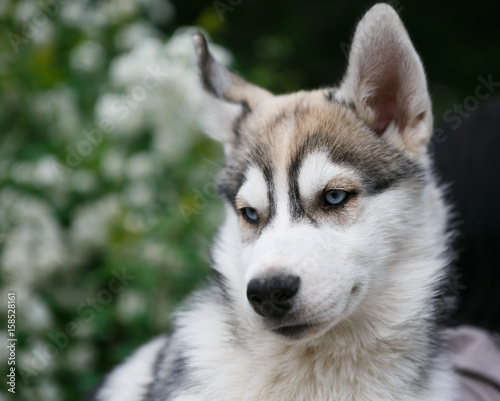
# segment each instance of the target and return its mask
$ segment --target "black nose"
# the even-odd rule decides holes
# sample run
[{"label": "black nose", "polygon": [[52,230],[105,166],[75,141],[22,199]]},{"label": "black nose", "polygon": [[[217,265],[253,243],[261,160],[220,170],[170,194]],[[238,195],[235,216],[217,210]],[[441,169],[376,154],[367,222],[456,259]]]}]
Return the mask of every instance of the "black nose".
[{"label": "black nose", "polygon": [[282,274],[268,277],[252,279],[249,283],[247,289],[247,297],[249,301],[256,313],[264,317],[269,317],[277,319],[281,318],[292,308],[292,299],[298,291],[300,283],[300,277],[291,275]]}]

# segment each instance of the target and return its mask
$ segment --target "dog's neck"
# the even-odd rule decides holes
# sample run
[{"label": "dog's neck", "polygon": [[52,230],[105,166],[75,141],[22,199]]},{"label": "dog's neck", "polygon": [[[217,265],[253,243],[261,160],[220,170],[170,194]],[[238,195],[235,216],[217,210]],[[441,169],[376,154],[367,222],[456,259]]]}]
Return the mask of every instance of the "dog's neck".
[{"label": "dog's neck", "polygon": [[[417,301],[407,294],[406,302],[402,298],[390,297],[396,303],[384,302],[367,304],[319,337],[312,340],[291,344],[284,343],[274,333],[268,333],[267,341],[262,341],[262,334],[245,338],[245,348],[250,356],[249,366],[258,367],[262,392],[255,398],[264,400],[262,393],[275,394],[268,399],[277,400],[293,399],[297,400],[330,399],[365,401],[384,400],[427,400],[422,394],[431,393],[437,379],[434,375],[437,367],[443,364],[437,328],[428,307],[429,297]],[[286,395],[286,389],[299,388],[304,394]],[[265,354],[265,365],[260,359]],[[336,394],[336,398],[329,398],[332,394]]]}]

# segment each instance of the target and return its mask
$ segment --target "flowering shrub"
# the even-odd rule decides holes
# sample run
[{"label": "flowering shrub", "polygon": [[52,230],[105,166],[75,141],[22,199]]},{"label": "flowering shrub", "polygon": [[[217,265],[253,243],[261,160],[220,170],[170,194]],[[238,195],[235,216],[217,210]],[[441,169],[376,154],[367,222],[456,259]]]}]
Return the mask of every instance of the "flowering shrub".
[{"label": "flowering shrub", "polygon": [[[110,0],[92,3],[82,0],[54,2],[8,1],[0,9],[7,22],[0,33],[7,38],[7,48],[2,53],[0,80],[4,89],[0,102],[0,244],[2,316],[6,314],[7,292],[15,290],[17,306],[16,397],[25,400],[76,400],[96,384],[106,371],[125,357],[139,344],[168,328],[172,309],[203,276],[209,264],[207,254],[208,242],[221,218],[221,205],[214,199],[213,182],[221,157],[219,147],[203,136],[200,129],[201,96],[192,59],[191,28],[182,29],[165,39],[150,21],[167,25],[175,16],[173,7],[162,0]],[[214,50],[220,60],[230,62],[230,55],[216,46]]]}]

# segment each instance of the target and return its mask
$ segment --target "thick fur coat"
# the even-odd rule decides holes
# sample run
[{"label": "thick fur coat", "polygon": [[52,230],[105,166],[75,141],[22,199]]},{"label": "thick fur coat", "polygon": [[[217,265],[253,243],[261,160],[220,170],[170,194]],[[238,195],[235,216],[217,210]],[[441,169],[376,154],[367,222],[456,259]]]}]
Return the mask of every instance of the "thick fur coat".
[{"label": "thick fur coat", "polygon": [[426,147],[432,133],[431,105],[422,64],[396,12],[389,5],[377,4],[359,22],[353,41],[347,71],[340,87],[276,96],[243,80],[213,60],[203,35],[193,36],[200,74],[209,110],[207,133],[224,144],[227,163],[219,177],[218,190],[225,202],[227,215],[213,250],[213,277],[206,287],[193,294],[176,317],[174,330],[144,346],[106,378],[93,397],[100,401],[397,401],[456,401],[454,377],[437,323],[439,293],[449,260],[447,249],[447,209],[433,175]]}]

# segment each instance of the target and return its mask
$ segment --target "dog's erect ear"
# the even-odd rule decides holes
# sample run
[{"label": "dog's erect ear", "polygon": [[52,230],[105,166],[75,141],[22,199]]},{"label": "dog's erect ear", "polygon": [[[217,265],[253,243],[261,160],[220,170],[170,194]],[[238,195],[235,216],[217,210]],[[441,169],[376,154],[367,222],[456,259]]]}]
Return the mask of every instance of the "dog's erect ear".
[{"label": "dog's erect ear", "polygon": [[273,96],[272,94],[263,89],[249,83],[217,62],[209,51],[206,39],[203,35],[198,33],[193,36],[200,79],[203,87],[208,96],[206,100],[207,112],[205,128],[211,137],[226,144],[230,147],[238,142],[239,130],[239,124],[244,118],[249,113],[262,101]]},{"label": "dog's erect ear", "polygon": [[354,102],[357,110],[375,133],[382,136],[396,146],[405,151],[417,156],[424,153],[432,132],[432,121],[431,104],[427,88],[425,73],[420,59],[399,17],[392,7],[386,4],[377,4],[370,9],[358,24],[350,51],[348,68],[342,84],[336,96],[339,99]]}]

